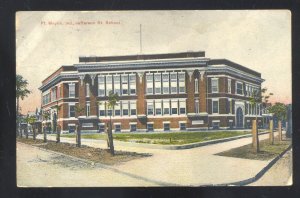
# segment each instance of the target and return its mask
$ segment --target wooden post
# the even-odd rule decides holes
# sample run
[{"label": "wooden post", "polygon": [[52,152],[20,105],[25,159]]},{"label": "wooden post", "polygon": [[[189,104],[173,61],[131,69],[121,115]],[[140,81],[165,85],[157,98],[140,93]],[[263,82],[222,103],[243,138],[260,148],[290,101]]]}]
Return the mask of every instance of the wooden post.
[{"label": "wooden post", "polygon": [[33,140],[36,140],[36,129],[35,125],[32,125],[33,127],[32,126],[33,130]]},{"label": "wooden post", "polygon": [[47,130],[46,126],[43,126],[44,142],[45,144],[47,141]]},{"label": "wooden post", "polygon": [[57,139],[56,143],[60,143],[60,138],[61,128],[59,124],[58,123],[56,131],[57,135],[56,136],[56,141]]},{"label": "wooden post", "polygon": [[76,125],[76,135],[77,145],[76,143],[77,147],[81,147],[81,131],[79,130],[81,130],[79,125]]},{"label": "wooden post", "polygon": [[252,137],[253,151],[257,153],[259,152],[259,142],[258,131],[257,124],[257,120],[253,120],[252,123]]},{"label": "wooden post", "polygon": [[282,141],[282,122],[280,121],[278,121],[278,129],[279,137],[279,141]]},{"label": "wooden post", "polygon": [[269,138],[270,144],[273,144],[274,143],[274,139],[273,126],[273,120],[270,120],[269,125],[269,129],[270,133],[269,134]]}]

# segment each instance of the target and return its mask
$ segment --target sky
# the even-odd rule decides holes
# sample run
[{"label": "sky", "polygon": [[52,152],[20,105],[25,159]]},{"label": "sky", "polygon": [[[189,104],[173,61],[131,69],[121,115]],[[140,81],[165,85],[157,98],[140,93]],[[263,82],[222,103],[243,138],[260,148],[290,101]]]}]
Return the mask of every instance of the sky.
[{"label": "sky", "polygon": [[43,80],[61,66],[79,63],[78,56],[100,56],[140,54],[140,23],[142,27],[142,54],[183,52],[190,51],[206,51],[206,57],[212,59],[225,58],[259,72],[265,81],[261,86],[268,88],[268,92],[275,94],[270,98],[271,102],[291,103],[291,13],[287,10],[256,10],[230,11],[216,10],[214,11],[100,11],[50,11],[36,12],[28,11],[17,12],[16,17],[16,65],[17,73],[23,76],[29,83],[28,88],[32,93],[26,98],[20,102],[21,111],[24,115],[29,111],[35,111],[36,107],[41,107],[41,93],[38,88]]}]

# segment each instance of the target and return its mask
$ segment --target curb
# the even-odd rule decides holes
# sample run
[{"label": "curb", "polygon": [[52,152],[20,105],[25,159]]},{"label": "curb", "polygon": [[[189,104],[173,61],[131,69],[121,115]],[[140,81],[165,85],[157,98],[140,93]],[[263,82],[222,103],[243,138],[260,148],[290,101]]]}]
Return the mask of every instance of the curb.
[{"label": "curb", "polygon": [[243,186],[254,182],[261,178],[280,158],[288,151],[292,148],[292,143],[289,147],[282,152],[276,157],[272,160],[260,171],[253,177],[243,180],[236,182],[226,183],[214,185],[215,184],[209,185],[206,186]]}]

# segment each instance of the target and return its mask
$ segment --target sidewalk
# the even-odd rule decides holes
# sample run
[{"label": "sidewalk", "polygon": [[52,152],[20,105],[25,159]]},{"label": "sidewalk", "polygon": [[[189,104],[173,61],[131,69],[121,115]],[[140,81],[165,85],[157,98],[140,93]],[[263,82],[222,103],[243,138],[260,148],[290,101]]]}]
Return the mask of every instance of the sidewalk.
[{"label": "sidewalk", "polygon": [[[213,185],[236,182],[244,180],[252,177],[265,167],[271,160],[266,161],[243,159],[219,156],[215,155],[214,154],[251,143],[252,139],[251,137],[241,139],[194,148],[182,150],[171,150],[155,149],[129,146],[118,141],[115,141],[115,149],[143,153],[152,153],[154,156],[130,161],[123,164],[112,166],[115,171],[120,173],[138,177],[145,180],[151,180],[169,184],[173,186],[178,185],[188,186]],[[107,146],[105,141],[101,140],[92,140],[82,139],[82,145],[101,148],[106,148]],[[61,138],[61,142],[75,143],[75,138]],[[260,136],[260,140],[267,139],[269,135],[265,134]],[[48,139],[55,140],[55,136],[49,136]],[[42,136],[37,137],[42,139]]]}]

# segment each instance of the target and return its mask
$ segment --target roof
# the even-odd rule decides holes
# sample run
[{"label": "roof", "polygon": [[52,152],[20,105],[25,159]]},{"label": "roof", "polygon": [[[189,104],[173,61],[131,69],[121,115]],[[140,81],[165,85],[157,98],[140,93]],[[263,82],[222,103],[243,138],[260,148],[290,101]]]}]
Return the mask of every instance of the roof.
[{"label": "roof", "polygon": [[161,59],[165,59],[182,58],[205,57],[205,52],[203,51],[199,51],[195,52],[188,52],[172,53],[152,54],[129,55],[119,56],[101,56],[83,57],[84,56],[79,57],[79,61],[80,63],[85,62],[98,62],[117,61],[121,61],[138,60],[142,60]]},{"label": "roof", "polygon": [[222,64],[227,65],[236,69],[238,69],[246,72],[250,74],[254,75],[258,77],[261,77],[261,73],[257,72],[246,67],[239,64],[233,62],[226,59],[212,59],[208,61],[208,65],[217,65]]}]

